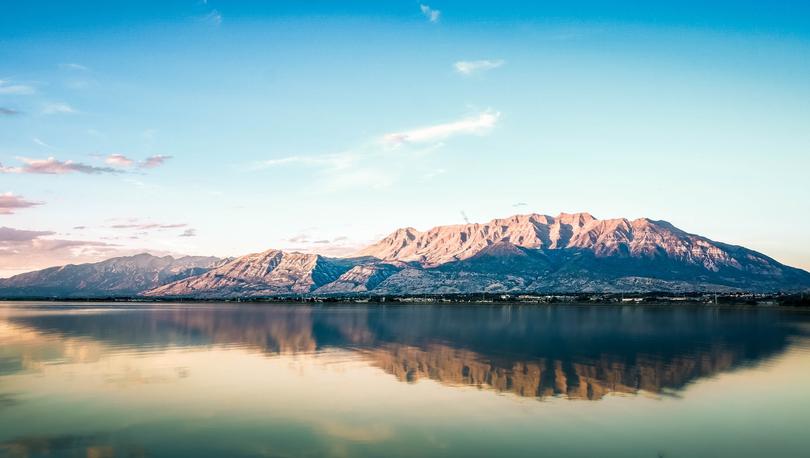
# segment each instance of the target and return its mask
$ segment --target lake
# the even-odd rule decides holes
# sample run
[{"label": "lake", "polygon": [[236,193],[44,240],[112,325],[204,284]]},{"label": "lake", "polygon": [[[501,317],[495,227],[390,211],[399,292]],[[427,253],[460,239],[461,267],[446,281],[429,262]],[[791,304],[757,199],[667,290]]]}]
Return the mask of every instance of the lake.
[{"label": "lake", "polygon": [[0,302],[0,456],[163,457],[411,456],[686,457],[810,457],[810,313],[766,308],[598,306],[440,306],[420,305],[316,306],[255,304],[161,304]]}]

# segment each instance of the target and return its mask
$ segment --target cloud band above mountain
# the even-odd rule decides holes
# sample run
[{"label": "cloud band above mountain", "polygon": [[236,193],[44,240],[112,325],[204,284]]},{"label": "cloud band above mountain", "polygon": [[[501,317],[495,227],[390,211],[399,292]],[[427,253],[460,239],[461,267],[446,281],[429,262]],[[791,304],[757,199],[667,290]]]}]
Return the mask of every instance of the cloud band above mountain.
[{"label": "cloud band above mountain", "polygon": [[485,111],[477,115],[446,123],[423,127],[407,131],[397,132],[386,134],[383,138],[383,142],[388,145],[394,146],[409,143],[423,143],[442,140],[457,135],[467,134],[470,135],[479,135],[488,132],[495,126],[498,121],[500,116],[500,112]]}]

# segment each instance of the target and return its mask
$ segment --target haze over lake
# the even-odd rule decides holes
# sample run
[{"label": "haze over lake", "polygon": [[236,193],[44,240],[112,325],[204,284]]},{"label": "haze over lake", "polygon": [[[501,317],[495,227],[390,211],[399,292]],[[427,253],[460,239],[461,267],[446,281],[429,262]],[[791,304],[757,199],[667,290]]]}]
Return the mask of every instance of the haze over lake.
[{"label": "haze over lake", "polygon": [[0,456],[521,456],[581,457],[807,456],[806,426],[810,418],[810,313],[763,308],[571,306],[383,306],[314,307],[297,305],[157,304],[7,302],[0,306]]}]

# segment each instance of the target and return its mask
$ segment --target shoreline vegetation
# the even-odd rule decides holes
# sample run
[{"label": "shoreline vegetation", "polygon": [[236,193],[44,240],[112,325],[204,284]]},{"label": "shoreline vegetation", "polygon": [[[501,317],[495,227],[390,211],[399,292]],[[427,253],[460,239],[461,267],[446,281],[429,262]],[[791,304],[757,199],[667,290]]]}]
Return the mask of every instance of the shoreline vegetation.
[{"label": "shoreline vegetation", "polygon": [[522,294],[484,293],[418,295],[287,295],[260,297],[234,297],[212,298],[184,297],[104,296],[59,296],[14,296],[0,297],[0,301],[81,302],[179,303],[239,303],[254,304],[259,303],[346,304],[374,304],[378,305],[421,304],[453,305],[478,304],[527,305],[542,304],[611,305],[691,305],[789,307],[810,308],[810,293],[748,293],[720,294],[698,292],[681,294],[665,293],[590,293]]}]

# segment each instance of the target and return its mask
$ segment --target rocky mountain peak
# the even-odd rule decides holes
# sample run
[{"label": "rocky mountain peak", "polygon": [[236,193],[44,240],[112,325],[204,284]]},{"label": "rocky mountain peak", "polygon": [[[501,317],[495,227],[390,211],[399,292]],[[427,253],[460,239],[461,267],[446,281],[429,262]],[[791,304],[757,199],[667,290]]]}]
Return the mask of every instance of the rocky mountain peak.
[{"label": "rocky mountain peak", "polygon": [[561,213],[555,217],[539,214],[515,215],[486,222],[440,226],[423,231],[410,227],[401,228],[350,258],[333,258],[312,254],[272,249],[232,259],[139,255],[111,259],[98,263],[55,267],[0,280],[0,293],[70,296],[85,294],[137,294],[160,297],[239,297],[369,293],[378,294],[418,294],[495,292],[735,291],[794,291],[810,289],[810,273],[783,265],[760,253],[686,232],[665,221],[642,218],[597,219],[588,213]]}]

